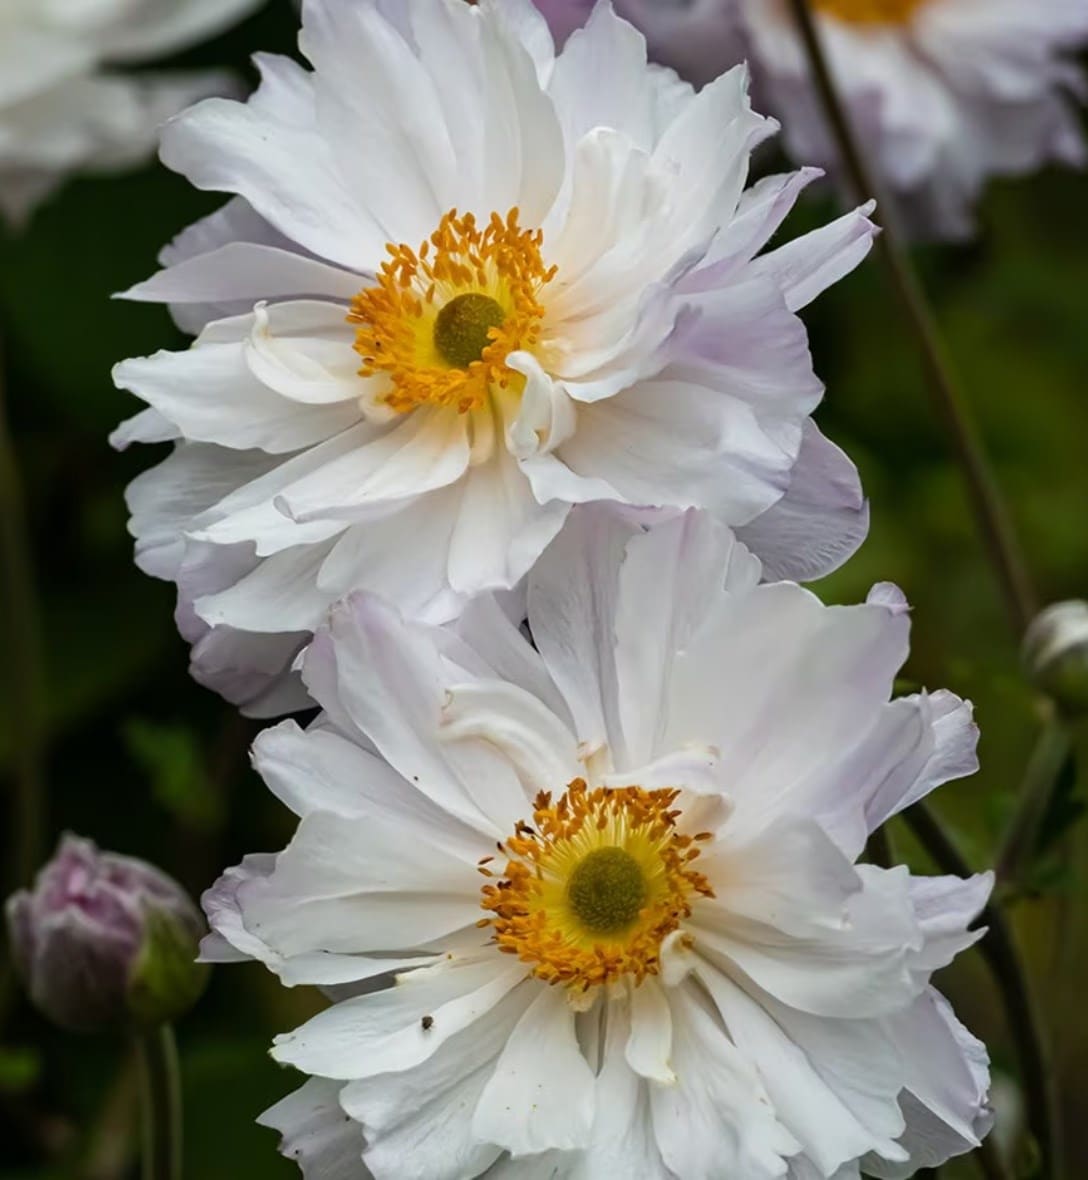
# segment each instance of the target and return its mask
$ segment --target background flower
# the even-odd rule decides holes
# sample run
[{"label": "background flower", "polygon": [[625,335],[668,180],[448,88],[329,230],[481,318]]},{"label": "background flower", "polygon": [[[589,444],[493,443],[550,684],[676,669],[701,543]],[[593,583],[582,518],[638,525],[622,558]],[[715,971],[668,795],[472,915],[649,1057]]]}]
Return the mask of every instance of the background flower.
[{"label": "background flower", "polygon": [[865,607],[828,608],[794,584],[759,585],[759,562],[725,529],[695,512],[645,531],[607,509],[581,509],[528,578],[529,643],[491,600],[474,603],[452,635],[409,623],[377,599],[359,594],[336,608],[306,655],[303,676],[325,711],[308,731],[288,721],[258,738],[254,761],[273,792],[301,818],[288,850],[232,869],[206,897],[210,958],[258,957],[288,984],[354,985],[399,971],[394,984],[342,1001],[276,1042],[275,1058],[321,1078],[267,1117],[294,1151],[305,1128],[336,1132],[329,1153],[361,1149],[330,1097],[363,1129],[365,1162],[376,1177],[474,1178],[511,1155],[510,1174],[662,1177],[839,1177],[865,1171],[900,1177],[972,1148],[989,1127],[987,1055],[929,984],[930,974],[981,936],[968,928],[988,897],[993,878],[923,878],[855,863],[873,829],[944,782],[976,770],[971,707],[946,691],[888,700],[908,645],[907,605],[894,587],[876,587]]},{"label": "background flower", "polygon": [[140,162],[154,151],[159,126],[169,117],[201,97],[233,88],[229,77],[213,72],[133,75],[113,72],[113,67],[147,62],[217,33],[256,8],[260,0],[66,0],[6,0],[0,12],[0,212],[18,221],[70,174],[78,170],[110,171]]},{"label": "background flower", "polygon": [[[950,238],[970,236],[974,227],[973,208],[986,181],[995,176],[1021,176],[1053,162],[1082,166],[1087,158],[1076,104],[1084,93],[1085,79],[1074,55],[1088,42],[1088,4],[1080,0],[812,0],[838,84],[873,163],[912,228],[919,234]],[[624,0],[618,7],[647,34],[653,57],[699,84],[734,62],[748,59],[754,73],[758,102],[783,121],[785,142],[795,160],[833,170],[838,162],[786,0],[676,0],[670,3]],[[557,34],[565,37],[586,19],[592,0],[538,0]]]},{"label": "background flower", "polygon": [[115,444],[178,439],[173,456],[129,489],[140,567],[179,584],[179,624],[194,646],[194,674],[255,715],[270,715],[296,702],[276,678],[335,599],[357,587],[377,591],[428,622],[453,618],[474,593],[515,586],[578,502],[600,500],[676,510],[700,505],[743,533],[776,576],[815,577],[839,565],[866,534],[867,512],[852,464],[809,420],[821,394],[797,311],[862,260],[874,232],[862,209],[780,248],[761,252],[815,172],[775,176],[744,192],[751,149],[775,128],[749,108],[744,70],[732,71],[698,93],[646,66],[644,39],[603,4],[580,41],[555,60],[544,22],[526,0],[471,8],[457,0],[431,0],[395,12],[371,1],[315,0],[305,7],[302,45],[315,67],[311,74],[284,58],[261,58],[262,85],[248,105],[211,100],[175,121],[164,134],[163,158],[200,187],[237,193],[232,203],[184,233],[162,257],[167,267],[128,297],[171,302],[182,325],[201,333],[192,349],[122,362],[114,377],[151,407],[116,431]]}]

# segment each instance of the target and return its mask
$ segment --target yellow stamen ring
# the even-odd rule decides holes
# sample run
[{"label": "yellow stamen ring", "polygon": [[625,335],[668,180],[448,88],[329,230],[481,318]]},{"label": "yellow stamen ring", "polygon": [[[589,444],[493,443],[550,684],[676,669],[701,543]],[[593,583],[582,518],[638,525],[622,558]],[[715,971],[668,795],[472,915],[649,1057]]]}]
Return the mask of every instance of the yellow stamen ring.
[{"label": "yellow stamen ring", "polygon": [[637,787],[590,790],[583,779],[575,779],[556,803],[548,792],[536,797],[532,823],[518,823],[515,834],[499,846],[508,859],[500,881],[483,860],[479,871],[489,880],[482,888],[481,907],[492,915],[478,924],[490,928],[501,952],[517,955],[542,980],[582,991],[629,976],[636,985],[659,970],[660,945],[690,913],[697,896],[714,896],[707,879],[691,867],[709,833],[683,834],[676,826],[681,813],[674,808],[678,790],[647,791]]},{"label": "yellow stamen ring", "polygon": [[384,399],[397,412],[407,412],[422,405],[453,406],[463,413],[484,405],[494,387],[503,389],[522,378],[504,363],[512,352],[532,349],[537,343],[544,311],[539,301],[541,289],[555,277],[556,269],[546,267],[541,257],[542,231],[521,229],[516,207],[505,218],[494,212],[487,226],[480,230],[472,214],[446,213],[433,235],[417,249],[390,243],[375,285],[363,289],[352,301],[348,322],[358,326],[354,348],[363,359],[360,376],[388,375],[393,386]]}]

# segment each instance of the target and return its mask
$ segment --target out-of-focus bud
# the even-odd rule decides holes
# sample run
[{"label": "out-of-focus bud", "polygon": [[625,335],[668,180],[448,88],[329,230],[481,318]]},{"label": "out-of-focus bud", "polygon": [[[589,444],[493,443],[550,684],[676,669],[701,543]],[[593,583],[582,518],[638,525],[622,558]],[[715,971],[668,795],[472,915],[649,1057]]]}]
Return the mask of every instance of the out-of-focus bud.
[{"label": "out-of-focus bud", "polygon": [[92,1031],[112,1025],[131,1024],[149,1028],[178,1017],[197,1001],[206,981],[207,968],[194,961],[205,926],[197,908],[176,881],[140,860],[102,852],[90,841],[66,834],[52,860],[40,872],[32,890],[21,890],[9,899],[6,909],[13,959],[34,1004],[56,1024],[73,1031]]},{"label": "out-of-focus bud", "polygon": [[1088,712],[1088,601],[1072,600],[1054,604],[1043,610],[1032,623],[1025,636],[1023,650],[1025,663],[1033,682],[1056,703],[1065,715],[1078,716]]}]

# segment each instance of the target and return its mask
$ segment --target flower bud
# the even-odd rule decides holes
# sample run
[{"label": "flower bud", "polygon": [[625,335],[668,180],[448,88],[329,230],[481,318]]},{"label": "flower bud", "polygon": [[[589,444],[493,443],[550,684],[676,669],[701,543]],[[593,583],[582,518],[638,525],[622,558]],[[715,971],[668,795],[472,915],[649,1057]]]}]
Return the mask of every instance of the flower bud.
[{"label": "flower bud", "polygon": [[1023,652],[1026,665],[1033,682],[1056,703],[1065,714],[1075,716],[1088,712],[1088,601],[1072,600],[1054,604],[1043,610],[1030,625],[1024,639]]},{"label": "flower bud", "polygon": [[13,959],[34,1004],[56,1024],[73,1031],[89,1031],[125,1023],[148,1027],[174,1019],[193,1005],[204,987],[207,970],[195,961],[204,925],[198,909],[175,881],[143,861],[99,851],[92,842],[66,834],[53,859],[39,873],[33,890],[21,890],[9,899],[6,909]]}]

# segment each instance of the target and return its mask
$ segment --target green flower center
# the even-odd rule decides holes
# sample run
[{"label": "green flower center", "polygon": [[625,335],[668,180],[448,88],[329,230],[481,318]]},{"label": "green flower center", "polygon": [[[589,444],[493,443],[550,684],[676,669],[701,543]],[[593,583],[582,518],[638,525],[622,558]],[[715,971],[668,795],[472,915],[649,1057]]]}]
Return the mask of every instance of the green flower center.
[{"label": "green flower center", "polygon": [[478,293],[468,293],[456,297],[444,306],[436,317],[434,329],[434,342],[438,352],[447,363],[455,368],[466,369],[473,363],[481,360],[484,352],[491,342],[490,330],[502,326],[506,317],[504,310],[494,298]]},{"label": "green flower center", "polygon": [[583,927],[598,935],[610,935],[624,930],[635,922],[647,902],[647,883],[641,867],[634,857],[620,847],[605,847],[590,852],[571,874],[567,886],[567,899],[571,910]]}]

